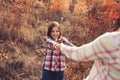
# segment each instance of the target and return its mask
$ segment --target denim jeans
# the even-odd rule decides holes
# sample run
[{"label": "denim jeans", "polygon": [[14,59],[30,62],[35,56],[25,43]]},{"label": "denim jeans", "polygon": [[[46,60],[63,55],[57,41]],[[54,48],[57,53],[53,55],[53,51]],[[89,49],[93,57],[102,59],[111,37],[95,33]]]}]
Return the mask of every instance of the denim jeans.
[{"label": "denim jeans", "polygon": [[50,71],[43,69],[42,78],[42,80],[63,80],[64,75],[64,71]]}]

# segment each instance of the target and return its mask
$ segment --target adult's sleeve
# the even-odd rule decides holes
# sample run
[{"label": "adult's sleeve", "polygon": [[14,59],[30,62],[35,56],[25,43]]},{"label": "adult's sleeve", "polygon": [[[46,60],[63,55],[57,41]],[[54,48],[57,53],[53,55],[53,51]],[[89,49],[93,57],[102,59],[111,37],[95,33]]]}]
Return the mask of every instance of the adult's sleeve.
[{"label": "adult's sleeve", "polygon": [[117,57],[113,55],[117,52],[118,49],[115,43],[115,39],[108,34],[105,34],[99,37],[93,41],[87,44],[85,44],[79,47],[73,47],[62,44],[61,45],[61,52],[65,54],[67,57],[72,59],[76,61],[88,61],[101,60],[114,58]]}]

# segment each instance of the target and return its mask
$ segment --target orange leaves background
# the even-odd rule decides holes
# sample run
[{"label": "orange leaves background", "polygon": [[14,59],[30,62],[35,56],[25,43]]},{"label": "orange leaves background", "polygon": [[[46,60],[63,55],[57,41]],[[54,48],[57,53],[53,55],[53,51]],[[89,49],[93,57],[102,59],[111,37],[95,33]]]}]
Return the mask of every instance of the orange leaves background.
[{"label": "orange leaves background", "polygon": [[[45,36],[47,31],[48,25],[53,21],[57,21],[60,23],[63,36],[64,36],[69,39],[72,43],[78,46],[84,44],[93,40],[98,36],[107,31],[112,31],[114,20],[120,17],[120,1],[118,0],[0,0],[0,71],[2,72],[2,76],[0,73],[0,79],[5,80],[41,80],[42,74],[42,63],[46,50],[45,52],[44,40],[42,36]],[[77,63],[71,60],[67,59],[67,68],[65,72],[65,80],[81,80],[85,77],[87,76],[92,65],[92,64],[93,63],[89,62],[84,63],[84,62]]]},{"label": "orange leaves background", "polygon": [[70,1],[71,0],[51,0],[51,4],[52,4],[50,8],[52,11],[56,12],[57,11],[68,12],[69,11],[69,7],[70,3],[69,5]]},{"label": "orange leaves background", "polygon": [[[73,3],[74,5],[74,13],[82,14],[86,14],[89,10],[93,8],[93,7],[98,5],[99,7],[102,6],[100,7],[105,6],[104,9],[106,6],[107,9],[106,10],[109,15],[110,18],[118,18],[119,14],[118,12],[117,14],[116,7],[118,10],[120,5],[115,1],[117,0],[102,0],[98,1],[88,0],[90,1],[84,0],[80,0],[82,1],[79,0],[78,1]],[[50,9],[55,12],[59,11],[64,12],[69,12],[69,7],[72,3],[72,0],[51,0],[51,5]]]}]

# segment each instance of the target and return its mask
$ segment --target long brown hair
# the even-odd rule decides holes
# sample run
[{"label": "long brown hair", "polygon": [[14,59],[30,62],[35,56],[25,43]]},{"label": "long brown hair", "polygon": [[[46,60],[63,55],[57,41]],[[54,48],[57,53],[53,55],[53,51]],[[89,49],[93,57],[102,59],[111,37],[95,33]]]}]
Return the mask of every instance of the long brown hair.
[{"label": "long brown hair", "polygon": [[114,31],[118,30],[118,29],[120,26],[120,18],[118,18],[115,22],[114,27]]}]

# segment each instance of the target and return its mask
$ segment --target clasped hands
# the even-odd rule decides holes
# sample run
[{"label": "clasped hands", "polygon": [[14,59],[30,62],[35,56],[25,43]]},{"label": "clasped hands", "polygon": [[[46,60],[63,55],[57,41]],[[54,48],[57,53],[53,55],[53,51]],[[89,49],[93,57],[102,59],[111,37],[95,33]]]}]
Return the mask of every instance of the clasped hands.
[{"label": "clasped hands", "polygon": [[54,48],[58,51],[60,51],[61,45],[62,44],[58,43],[56,44],[55,44]]}]

